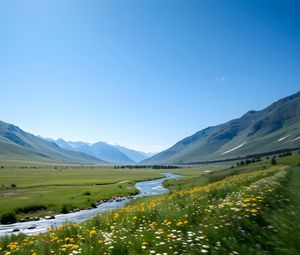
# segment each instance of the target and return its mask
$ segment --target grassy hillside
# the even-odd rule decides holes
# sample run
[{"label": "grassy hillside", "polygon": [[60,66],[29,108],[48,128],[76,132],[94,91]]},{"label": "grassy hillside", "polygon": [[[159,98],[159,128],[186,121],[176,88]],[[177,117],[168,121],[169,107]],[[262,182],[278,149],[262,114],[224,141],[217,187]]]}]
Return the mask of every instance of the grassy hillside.
[{"label": "grassy hillside", "polygon": [[300,150],[298,154],[296,154],[286,157],[279,158],[278,160],[277,160],[279,164],[292,165],[294,165],[295,166],[300,164]]},{"label": "grassy hillside", "polygon": [[278,101],[261,111],[250,111],[240,118],[232,120],[224,124],[204,129],[191,136],[180,141],[170,148],[142,162],[142,164],[175,164],[232,158],[282,149],[295,148],[300,148],[300,91],[298,93]]},{"label": "grassy hillside", "polygon": [[0,121],[0,159],[20,160],[33,161],[54,162],[77,163],[84,163],[105,164],[109,163],[104,161],[88,155],[78,152],[71,151],[63,149],[58,146],[53,142],[42,139],[29,133],[25,132],[19,128],[13,125]]}]

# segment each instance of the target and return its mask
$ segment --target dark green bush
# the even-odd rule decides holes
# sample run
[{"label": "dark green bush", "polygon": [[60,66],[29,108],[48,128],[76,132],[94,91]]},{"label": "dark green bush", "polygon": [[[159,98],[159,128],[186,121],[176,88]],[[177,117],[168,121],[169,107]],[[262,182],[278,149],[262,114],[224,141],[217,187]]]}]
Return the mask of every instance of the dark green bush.
[{"label": "dark green bush", "polygon": [[273,165],[276,165],[277,163],[276,158],[274,156],[271,161],[272,166]]},{"label": "dark green bush", "polygon": [[96,203],[92,202],[91,201],[90,206],[93,208],[97,208],[97,207]]},{"label": "dark green bush", "polygon": [[28,206],[20,207],[16,209],[15,210],[15,211],[17,214],[22,213],[32,213],[42,210],[46,210],[47,208],[47,206],[43,205],[30,205]]},{"label": "dark green bush", "polygon": [[74,208],[75,207],[70,204],[63,204],[62,206],[61,213],[65,214],[71,212]]},{"label": "dark green bush", "polygon": [[2,224],[11,224],[16,222],[17,221],[16,216],[14,212],[6,212],[8,213],[4,213],[0,218],[1,225]]}]

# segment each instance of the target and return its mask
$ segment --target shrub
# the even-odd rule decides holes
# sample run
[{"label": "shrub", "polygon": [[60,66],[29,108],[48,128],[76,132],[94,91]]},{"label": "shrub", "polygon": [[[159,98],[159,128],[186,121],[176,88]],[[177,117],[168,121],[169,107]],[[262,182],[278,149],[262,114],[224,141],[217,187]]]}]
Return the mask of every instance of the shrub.
[{"label": "shrub", "polygon": [[82,194],[85,196],[90,196],[92,194],[88,191],[87,191]]},{"label": "shrub", "polygon": [[75,208],[70,204],[63,204],[62,206],[61,213],[65,214],[70,212]]},{"label": "shrub", "polygon": [[17,185],[13,183],[12,185],[11,183],[11,188],[16,188],[17,186]]},{"label": "shrub", "polygon": [[32,213],[42,210],[46,210],[47,208],[47,206],[43,205],[31,205],[22,207],[16,209],[15,211],[17,214],[20,213]]},{"label": "shrub", "polygon": [[277,163],[276,158],[274,156],[271,161],[272,166],[273,165],[276,165]]},{"label": "shrub", "polygon": [[97,208],[97,207],[96,203],[92,202],[91,201],[90,206],[93,208]]},{"label": "shrub", "polygon": [[16,222],[17,220],[16,221],[16,216],[14,212],[6,212],[8,213],[4,213],[1,217],[0,220],[1,224],[11,224]]}]

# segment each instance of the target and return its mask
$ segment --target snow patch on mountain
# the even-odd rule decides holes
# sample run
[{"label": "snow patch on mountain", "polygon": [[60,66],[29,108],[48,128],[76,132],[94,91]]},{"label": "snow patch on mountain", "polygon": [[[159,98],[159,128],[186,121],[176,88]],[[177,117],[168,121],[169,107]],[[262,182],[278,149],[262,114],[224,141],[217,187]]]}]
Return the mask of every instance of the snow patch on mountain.
[{"label": "snow patch on mountain", "polygon": [[292,135],[288,135],[286,136],[285,136],[281,138],[280,138],[276,141],[280,142],[278,141],[283,141],[284,140],[290,136]]},{"label": "snow patch on mountain", "polygon": [[300,136],[297,137],[290,141],[293,142],[297,140],[300,139]]},{"label": "snow patch on mountain", "polygon": [[248,142],[245,142],[233,148],[222,153],[222,155],[229,153],[240,148],[246,144]]}]

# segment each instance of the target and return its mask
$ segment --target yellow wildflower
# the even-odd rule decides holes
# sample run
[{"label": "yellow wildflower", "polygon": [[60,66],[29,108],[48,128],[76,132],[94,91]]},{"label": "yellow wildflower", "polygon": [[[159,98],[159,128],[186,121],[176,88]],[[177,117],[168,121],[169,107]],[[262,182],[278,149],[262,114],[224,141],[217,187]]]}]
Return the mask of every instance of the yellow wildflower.
[{"label": "yellow wildflower", "polygon": [[73,244],[72,248],[70,248],[74,250],[79,248],[79,245],[75,244]]},{"label": "yellow wildflower", "polygon": [[178,221],[176,225],[179,226],[183,225],[184,223],[180,221],[179,222]]},{"label": "yellow wildflower", "polygon": [[97,234],[96,230],[92,229],[89,233],[90,237],[95,236]]}]

